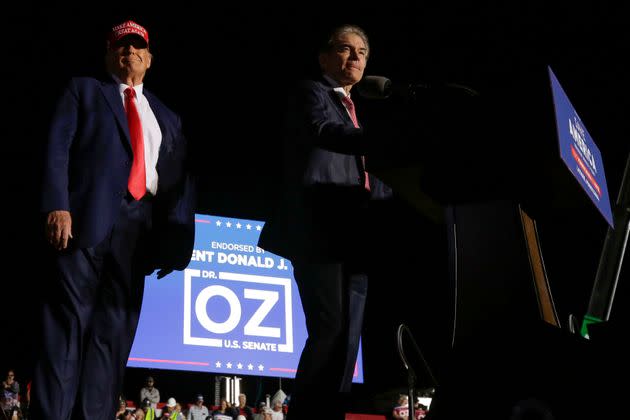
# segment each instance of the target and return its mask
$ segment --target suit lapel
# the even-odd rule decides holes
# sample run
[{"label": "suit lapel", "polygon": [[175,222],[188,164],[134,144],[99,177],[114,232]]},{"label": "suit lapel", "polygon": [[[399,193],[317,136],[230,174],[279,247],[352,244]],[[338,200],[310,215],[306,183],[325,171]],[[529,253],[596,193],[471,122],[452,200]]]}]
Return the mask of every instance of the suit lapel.
[{"label": "suit lapel", "polygon": [[[334,107],[337,111],[340,116],[344,121],[348,122],[354,126],[354,123],[341,99],[338,94],[328,82],[324,77],[322,82],[324,87],[328,93],[328,97],[332,102]],[[360,168],[361,173],[365,171],[364,160],[363,156],[358,155],[354,155],[357,167]]]},{"label": "suit lapel", "polygon": [[350,117],[337,92],[335,92],[332,88],[328,88],[329,97],[334,104],[335,108],[340,116],[343,120],[352,124],[352,120]]},{"label": "suit lapel", "polygon": [[164,118],[163,109],[159,101],[145,88],[143,93],[149,104],[149,105],[155,116],[161,131],[162,137],[156,168],[156,169],[160,174],[161,165],[164,161],[165,156],[172,151],[173,145],[173,138],[171,134],[171,130],[166,126],[165,121],[168,121]]},{"label": "suit lapel", "polygon": [[349,124],[354,124],[338,93],[334,91],[333,87],[329,84],[325,77],[322,82],[326,91],[328,92],[328,97],[332,102],[340,117],[345,121],[351,123]]},{"label": "suit lapel", "polygon": [[110,82],[101,82],[100,88],[112,111],[120,128],[124,134],[124,143],[129,152],[132,153],[129,130],[127,119],[117,84],[113,80]]}]

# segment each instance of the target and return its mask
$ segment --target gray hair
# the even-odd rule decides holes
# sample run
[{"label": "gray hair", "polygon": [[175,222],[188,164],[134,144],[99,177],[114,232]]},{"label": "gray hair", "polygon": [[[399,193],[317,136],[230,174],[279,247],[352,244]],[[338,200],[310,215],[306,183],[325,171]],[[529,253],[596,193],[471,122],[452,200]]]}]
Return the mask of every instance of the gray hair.
[{"label": "gray hair", "polygon": [[349,24],[345,24],[335,28],[331,31],[325,44],[321,46],[320,52],[327,52],[331,50],[334,46],[336,41],[343,35],[348,34],[354,34],[360,37],[363,41],[366,47],[367,51],[366,58],[368,58],[370,53],[369,41],[366,32],[360,27],[355,25]]}]

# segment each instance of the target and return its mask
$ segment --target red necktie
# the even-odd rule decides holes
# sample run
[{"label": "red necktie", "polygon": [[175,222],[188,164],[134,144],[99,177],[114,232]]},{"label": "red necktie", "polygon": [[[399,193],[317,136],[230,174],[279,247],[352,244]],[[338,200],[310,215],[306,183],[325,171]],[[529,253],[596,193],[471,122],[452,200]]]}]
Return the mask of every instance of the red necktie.
[{"label": "red necktie", "polygon": [[[353,123],[356,128],[360,128],[359,127],[355,111],[355,107],[353,102],[349,96],[343,96],[342,101],[346,107],[350,114]],[[369,177],[367,171],[365,171],[365,182],[364,186],[367,191],[370,191]],[[364,169],[365,167],[365,157],[361,156]]]},{"label": "red necktie", "polygon": [[136,200],[140,200],[146,193],[146,174],[144,154],[144,149],[143,132],[140,118],[135,101],[136,93],[133,88],[129,87],[124,91],[125,97],[125,106],[131,140],[131,144],[133,153],[133,161],[128,182],[128,189],[131,194]]}]

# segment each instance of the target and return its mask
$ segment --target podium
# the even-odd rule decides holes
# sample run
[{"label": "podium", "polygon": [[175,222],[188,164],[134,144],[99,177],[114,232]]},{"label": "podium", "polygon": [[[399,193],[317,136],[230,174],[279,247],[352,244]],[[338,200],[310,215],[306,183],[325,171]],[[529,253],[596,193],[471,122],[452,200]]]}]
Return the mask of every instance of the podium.
[{"label": "podium", "polygon": [[423,216],[445,227],[448,242],[449,280],[455,291],[453,341],[473,339],[481,334],[501,333],[504,328],[515,328],[542,320],[556,327],[561,327],[550,288],[536,224],[518,202],[507,200],[496,200],[448,204],[433,198],[420,187],[422,169],[411,167],[400,168],[377,171],[377,175]]},{"label": "podium", "polygon": [[556,327],[560,325],[547,277],[535,222],[517,203],[501,201],[451,206],[447,210],[447,223],[451,277],[456,288],[456,318],[452,340],[456,345],[459,340],[473,340],[480,335],[499,334],[509,329],[517,330],[541,319]]}]

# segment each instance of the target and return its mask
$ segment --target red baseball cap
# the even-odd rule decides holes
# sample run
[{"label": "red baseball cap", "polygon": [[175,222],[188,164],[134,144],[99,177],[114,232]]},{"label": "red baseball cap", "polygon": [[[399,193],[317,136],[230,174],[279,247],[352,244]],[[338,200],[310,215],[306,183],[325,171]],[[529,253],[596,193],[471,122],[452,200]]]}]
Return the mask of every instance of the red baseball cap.
[{"label": "red baseball cap", "polygon": [[114,26],[111,30],[109,36],[109,40],[110,46],[121,39],[126,36],[132,35],[136,35],[140,37],[145,41],[148,47],[149,40],[148,31],[142,26],[131,20],[129,20]]}]

